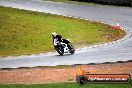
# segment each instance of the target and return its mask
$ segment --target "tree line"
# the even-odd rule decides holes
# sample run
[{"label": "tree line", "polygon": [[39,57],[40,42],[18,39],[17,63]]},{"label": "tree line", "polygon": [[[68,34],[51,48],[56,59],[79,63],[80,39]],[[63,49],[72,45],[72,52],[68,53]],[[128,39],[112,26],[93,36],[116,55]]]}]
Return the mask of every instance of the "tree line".
[{"label": "tree line", "polygon": [[132,8],[132,0],[71,0],[73,1],[86,2],[92,2],[96,3],[109,5],[113,5],[126,6],[131,6]]}]

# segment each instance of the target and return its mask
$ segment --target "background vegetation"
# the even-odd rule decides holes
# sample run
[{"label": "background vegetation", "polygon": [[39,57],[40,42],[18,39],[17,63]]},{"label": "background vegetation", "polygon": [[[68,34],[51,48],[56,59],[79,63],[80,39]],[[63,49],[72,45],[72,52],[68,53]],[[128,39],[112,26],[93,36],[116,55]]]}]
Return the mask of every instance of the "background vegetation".
[{"label": "background vegetation", "polygon": [[102,4],[115,5],[129,6],[132,6],[132,0],[71,0],[74,1],[87,2],[92,2]]}]

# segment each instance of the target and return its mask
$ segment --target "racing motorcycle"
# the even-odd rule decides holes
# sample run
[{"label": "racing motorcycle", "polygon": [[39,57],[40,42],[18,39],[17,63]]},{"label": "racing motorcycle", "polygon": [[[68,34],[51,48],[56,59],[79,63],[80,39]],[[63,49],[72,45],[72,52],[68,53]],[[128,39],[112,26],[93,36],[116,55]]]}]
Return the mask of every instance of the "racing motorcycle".
[{"label": "racing motorcycle", "polygon": [[60,55],[64,55],[64,53],[69,53],[74,54],[75,53],[75,49],[68,39],[62,39],[62,42],[57,41],[53,40],[55,41],[52,41],[57,43],[57,45],[54,45],[54,46],[56,50]]}]

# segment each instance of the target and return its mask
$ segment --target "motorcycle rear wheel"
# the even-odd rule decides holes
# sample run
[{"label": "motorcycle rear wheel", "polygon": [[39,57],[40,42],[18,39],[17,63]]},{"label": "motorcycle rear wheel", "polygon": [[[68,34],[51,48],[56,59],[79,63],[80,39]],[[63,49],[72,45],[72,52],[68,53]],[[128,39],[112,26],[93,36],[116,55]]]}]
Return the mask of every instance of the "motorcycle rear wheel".
[{"label": "motorcycle rear wheel", "polygon": [[68,43],[68,46],[70,50],[70,53],[73,54],[75,53],[75,49],[71,43]]}]

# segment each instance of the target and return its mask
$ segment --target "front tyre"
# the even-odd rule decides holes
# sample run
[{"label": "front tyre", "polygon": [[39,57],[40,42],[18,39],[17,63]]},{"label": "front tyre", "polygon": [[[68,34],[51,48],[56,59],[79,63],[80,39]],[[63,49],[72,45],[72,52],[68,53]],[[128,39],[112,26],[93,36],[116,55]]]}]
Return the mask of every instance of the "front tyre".
[{"label": "front tyre", "polygon": [[57,47],[55,47],[56,51],[61,55],[65,54],[64,53],[64,49]]}]

